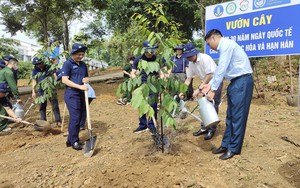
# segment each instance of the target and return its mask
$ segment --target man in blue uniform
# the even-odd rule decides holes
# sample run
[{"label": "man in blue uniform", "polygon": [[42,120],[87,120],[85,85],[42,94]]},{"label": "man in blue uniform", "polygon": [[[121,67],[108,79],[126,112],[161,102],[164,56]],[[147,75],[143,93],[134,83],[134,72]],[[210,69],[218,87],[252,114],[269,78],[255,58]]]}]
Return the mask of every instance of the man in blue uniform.
[{"label": "man in blue uniform", "polygon": [[[148,41],[146,41],[143,43],[143,47],[145,51],[143,54],[135,59],[133,64],[131,73],[131,77],[134,78],[138,75],[136,75],[138,68],[138,67],[140,60],[143,60],[149,62],[147,63],[151,63],[155,62],[156,58],[157,58],[154,52],[157,47],[153,46],[152,47]],[[145,113],[143,116],[139,118],[139,127],[134,130],[133,132],[135,133],[139,133],[145,131],[147,128],[153,133],[156,133],[156,129],[153,121],[151,117],[147,122],[147,119]],[[148,76],[154,76],[152,75],[159,77],[159,72],[150,73],[149,75],[143,70],[141,70],[140,74],[142,78],[142,83],[146,83],[147,81]],[[155,102],[154,101],[151,105],[155,113],[153,118],[157,118],[157,103]],[[151,93],[150,93],[149,97],[151,97],[155,94]]]},{"label": "man in blue uniform", "polygon": [[[45,78],[50,76],[54,77],[55,72],[53,71],[49,71],[50,65],[44,63],[42,59],[35,57],[32,62],[33,66],[34,64],[34,68],[32,71],[32,98],[34,99],[38,96],[43,96],[44,94],[44,90],[40,88],[38,89],[36,94],[36,86],[38,83],[42,83],[43,82]],[[57,92],[55,89],[53,92],[53,96],[50,100],[55,118],[55,119],[57,126],[61,126],[61,118],[60,113],[57,96]],[[48,101],[46,101],[42,103],[41,102],[39,112],[40,110],[41,120],[47,120],[46,114],[47,102]]]},{"label": "man in blue uniform", "polygon": [[216,91],[224,78],[231,81],[227,89],[227,100],[228,102],[226,120],[226,128],[224,133],[222,142],[220,147],[212,151],[213,154],[218,154],[223,153],[219,158],[222,160],[226,160],[231,158],[235,155],[241,153],[246,127],[249,112],[253,91],[254,82],[253,82],[251,65],[248,57],[244,50],[234,41],[223,37],[220,31],[216,29],[212,29],[205,35],[205,40],[212,50],[218,50],[220,55],[219,62],[214,75],[209,84],[203,85],[199,88],[206,93],[208,98],[213,98]]},{"label": "man in blue uniform", "polygon": [[68,147],[72,146],[73,149],[78,150],[82,150],[82,145],[79,141],[79,136],[80,124],[81,120],[85,117],[86,112],[84,91],[88,89],[87,83],[89,82],[87,66],[82,60],[84,56],[87,49],[84,45],[79,43],[72,44],[71,57],[64,62],[62,69],[62,81],[66,86],[64,97],[70,116],[69,121],[68,132],[69,132],[66,144],[67,148]]}]

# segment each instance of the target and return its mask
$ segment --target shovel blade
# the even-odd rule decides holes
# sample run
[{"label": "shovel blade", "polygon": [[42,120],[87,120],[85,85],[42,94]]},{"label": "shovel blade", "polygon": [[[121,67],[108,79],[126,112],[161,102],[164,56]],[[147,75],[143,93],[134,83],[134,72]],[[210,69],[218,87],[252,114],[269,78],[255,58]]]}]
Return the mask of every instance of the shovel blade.
[{"label": "shovel blade", "polygon": [[97,137],[98,136],[94,136],[92,137],[91,137],[86,141],[84,149],[84,156],[89,157],[91,157],[93,155],[96,141]]}]

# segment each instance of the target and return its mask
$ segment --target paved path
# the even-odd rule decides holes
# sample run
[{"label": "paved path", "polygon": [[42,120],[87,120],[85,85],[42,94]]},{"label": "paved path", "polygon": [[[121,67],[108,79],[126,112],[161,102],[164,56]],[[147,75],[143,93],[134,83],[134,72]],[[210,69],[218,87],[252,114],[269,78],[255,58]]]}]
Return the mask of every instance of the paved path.
[{"label": "paved path", "polygon": [[[90,77],[90,83],[94,83],[108,81],[106,80],[113,79],[119,79],[123,78],[123,74],[122,72],[118,72],[116,73],[112,73],[98,76]],[[20,95],[27,94],[31,93],[32,89],[31,90],[31,86],[26,86],[28,87],[20,87],[18,88]]]}]

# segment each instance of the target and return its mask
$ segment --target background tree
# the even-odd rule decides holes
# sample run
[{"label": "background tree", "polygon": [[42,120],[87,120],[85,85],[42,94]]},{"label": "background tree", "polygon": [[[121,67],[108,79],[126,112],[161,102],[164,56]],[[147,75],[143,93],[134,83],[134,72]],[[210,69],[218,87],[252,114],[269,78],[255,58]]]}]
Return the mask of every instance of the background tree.
[{"label": "background tree", "polygon": [[19,52],[14,48],[15,46],[20,44],[19,41],[15,40],[16,39],[6,38],[0,38],[0,58],[1,60],[3,56],[8,55],[12,55],[16,57],[17,57],[17,56]]}]

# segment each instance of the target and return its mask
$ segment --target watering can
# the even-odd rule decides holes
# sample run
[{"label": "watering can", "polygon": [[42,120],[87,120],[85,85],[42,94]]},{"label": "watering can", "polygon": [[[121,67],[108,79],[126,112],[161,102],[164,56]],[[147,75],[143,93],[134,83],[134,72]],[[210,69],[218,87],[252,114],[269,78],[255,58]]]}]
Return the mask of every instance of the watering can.
[{"label": "watering can", "polygon": [[23,106],[21,104],[17,103],[13,105],[13,109],[12,109],[18,118],[19,118],[23,119],[24,117],[25,112]]},{"label": "watering can", "polygon": [[203,96],[196,101],[198,101],[200,114],[202,121],[205,127],[210,127],[216,125],[220,122],[220,120],[216,111],[214,107],[214,100],[212,104],[210,101],[209,102],[206,96]]}]

